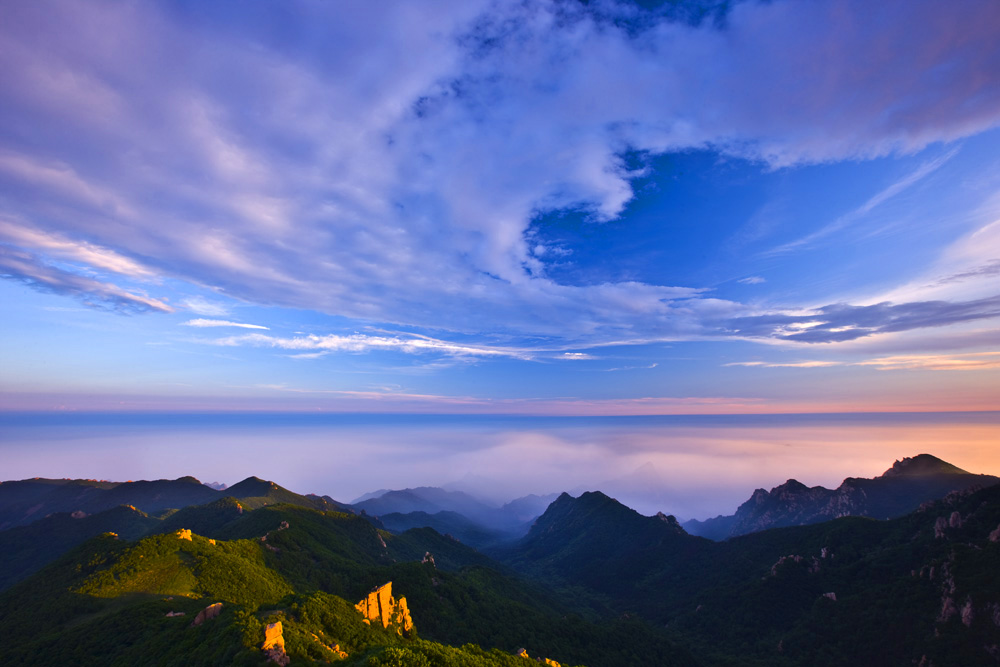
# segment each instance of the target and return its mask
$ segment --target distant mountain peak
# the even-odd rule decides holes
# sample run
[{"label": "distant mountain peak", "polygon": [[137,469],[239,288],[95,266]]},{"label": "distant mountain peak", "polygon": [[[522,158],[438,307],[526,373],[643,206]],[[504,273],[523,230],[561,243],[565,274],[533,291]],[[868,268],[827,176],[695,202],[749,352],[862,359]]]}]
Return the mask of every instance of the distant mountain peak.
[{"label": "distant mountain peak", "polygon": [[905,457],[901,460],[897,460],[881,477],[920,476],[947,474],[971,474],[966,471],[929,454],[920,454],[913,457]]},{"label": "distant mountain peak", "polygon": [[844,516],[867,516],[880,519],[901,516],[916,509],[920,504],[972,486],[996,484],[1000,479],[992,476],[971,474],[928,453],[898,460],[882,475],[873,479],[848,477],[837,489],[828,489],[821,486],[809,487],[792,478],[768,492],[760,488],[729,517],[722,516],[702,522],[687,522],[684,526],[690,533],[721,539],[781,526],[805,525]]}]

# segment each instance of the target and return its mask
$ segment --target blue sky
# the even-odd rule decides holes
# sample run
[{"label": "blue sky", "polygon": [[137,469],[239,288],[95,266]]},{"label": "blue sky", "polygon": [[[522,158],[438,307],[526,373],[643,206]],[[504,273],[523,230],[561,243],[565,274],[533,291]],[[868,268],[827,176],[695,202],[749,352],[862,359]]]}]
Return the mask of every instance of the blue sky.
[{"label": "blue sky", "polygon": [[602,414],[997,410],[1000,401],[1000,5],[989,0],[962,1],[653,3],[443,1],[414,3],[36,2],[0,6],[0,189],[0,394],[6,410],[225,410]]}]

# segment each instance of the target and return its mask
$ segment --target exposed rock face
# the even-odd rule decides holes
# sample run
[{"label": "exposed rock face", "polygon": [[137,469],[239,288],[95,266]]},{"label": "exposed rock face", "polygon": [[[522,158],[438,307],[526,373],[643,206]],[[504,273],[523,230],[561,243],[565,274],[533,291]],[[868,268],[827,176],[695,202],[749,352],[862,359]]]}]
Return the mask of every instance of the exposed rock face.
[{"label": "exposed rock face", "polygon": [[994,543],[1000,541],[1000,524],[999,526],[989,534],[989,541]]},{"label": "exposed rock face", "polygon": [[414,626],[407,606],[406,599],[401,597],[397,602],[392,596],[392,581],[372,590],[365,599],[358,602],[355,607],[363,616],[366,623],[379,622],[386,628],[394,624],[398,633],[408,635]]},{"label": "exposed rock face", "polygon": [[[551,667],[561,667],[560,663],[554,660],[547,658],[538,657],[534,660],[538,663],[550,666]],[[531,660],[526,648],[520,648],[515,654],[515,656]]]},{"label": "exposed rock face", "polygon": [[190,529],[179,529],[176,534],[179,539],[183,540],[192,541],[192,533]]},{"label": "exposed rock face", "polygon": [[185,612],[171,612],[173,611],[169,612],[164,616],[169,617],[174,617],[185,616]]},{"label": "exposed rock face", "polygon": [[338,656],[339,658],[344,659],[348,658],[348,653],[341,650],[339,644],[335,644],[332,646],[326,645],[321,638],[314,634],[310,633],[313,639],[322,646],[322,647]]},{"label": "exposed rock face", "polygon": [[835,602],[837,601],[836,593],[834,592],[823,593],[823,597]]},{"label": "exposed rock face", "polygon": [[936,539],[945,538],[945,531],[948,525],[947,520],[943,517],[938,517],[935,523],[934,528],[934,534]]},{"label": "exposed rock face", "polygon": [[276,648],[284,653],[285,647],[283,636],[283,624],[279,621],[267,625],[265,629],[265,638],[262,646],[262,650],[274,649]]},{"label": "exposed rock face", "polygon": [[424,553],[425,555],[422,560],[422,563],[429,563],[433,566],[436,567],[433,555],[429,551]]},{"label": "exposed rock face", "polygon": [[207,621],[213,619],[218,616],[222,609],[222,603],[220,602],[208,606],[199,612],[192,623],[192,626],[198,626]]},{"label": "exposed rock face", "polygon": [[282,622],[278,621],[267,625],[265,629],[265,638],[262,645],[262,649],[269,661],[284,666],[289,664],[290,659],[285,652],[285,646],[283,636]]},{"label": "exposed rock face", "polygon": [[[901,516],[917,509],[924,503],[946,497],[949,493],[999,483],[1000,479],[987,475],[972,474],[927,454],[899,460],[881,476],[872,479],[848,478],[836,489],[827,489],[821,486],[809,487],[793,479],[768,491],[759,488],[731,517],[719,517],[702,522],[686,522],[685,527],[693,534],[722,539],[776,527],[812,524],[844,516],[865,516],[882,519]],[[945,518],[945,526],[961,527],[961,517]]]},{"label": "exposed rock face", "polygon": [[80,510],[79,510],[72,512],[70,516],[75,519],[81,519],[86,517],[87,515],[86,513]]}]

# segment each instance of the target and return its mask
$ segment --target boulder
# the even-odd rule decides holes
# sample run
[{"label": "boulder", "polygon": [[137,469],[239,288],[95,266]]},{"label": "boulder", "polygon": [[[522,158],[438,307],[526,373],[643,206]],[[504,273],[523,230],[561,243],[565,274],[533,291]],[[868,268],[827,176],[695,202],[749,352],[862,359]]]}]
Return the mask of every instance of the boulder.
[{"label": "boulder", "polygon": [[192,626],[198,626],[207,621],[213,619],[218,616],[221,611],[223,604],[220,602],[208,606],[199,612],[192,623]]}]

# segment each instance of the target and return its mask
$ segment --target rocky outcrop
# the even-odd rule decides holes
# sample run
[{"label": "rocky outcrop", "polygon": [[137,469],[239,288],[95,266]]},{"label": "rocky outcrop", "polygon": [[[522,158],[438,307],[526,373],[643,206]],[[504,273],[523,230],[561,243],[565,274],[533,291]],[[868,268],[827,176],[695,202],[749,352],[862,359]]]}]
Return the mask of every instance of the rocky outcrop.
[{"label": "rocky outcrop", "polygon": [[189,529],[181,529],[176,532],[176,536],[181,540],[193,541],[192,536],[192,531]]},{"label": "rocky outcrop", "polygon": [[358,602],[354,607],[363,615],[365,623],[380,622],[385,629],[394,624],[397,632],[402,635],[408,635],[414,628],[405,598],[401,597],[398,601],[392,597],[392,581],[372,590],[367,597]]},{"label": "rocky outcrop", "polygon": [[[690,521],[683,526],[693,534],[723,539],[776,527],[806,525],[845,516],[865,516],[880,519],[898,517],[921,508],[929,507],[928,502],[949,497],[953,494],[998,483],[1000,478],[969,473],[927,453],[895,462],[883,475],[873,478],[848,478],[836,489],[828,489],[820,486],[810,487],[792,479],[768,491],[759,489],[729,517],[720,516],[704,522]],[[961,528],[962,517],[954,514],[944,519],[936,533],[939,538],[945,536],[944,530]]]},{"label": "rocky outcrop", "polygon": [[348,653],[340,649],[339,643],[332,646],[328,645],[318,636],[316,634],[310,633],[313,639],[325,649],[334,654],[341,659],[345,659],[348,657]]},{"label": "rocky outcrop", "polygon": [[176,612],[170,611],[172,612],[168,612],[165,616],[168,617],[175,617],[186,616],[185,612]]},{"label": "rocky outcrop", "polygon": [[973,604],[971,598],[967,598],[960,612],[962,623],[967,627],[971,627],[974,616]]},{"label": "rocky outcrop", "polygon": [[990,542],[996,542],[1000,541],[1000,524],[998,527],[989,534],[988,538]]},{"label": "rocky outcrop", "polygon": [[198,613],[191,625],[194,626],[198,626],[207,621],[215,618],[220,614],[223,606],[221,602],[219,602],[208,606]]},{"label": "rocky outcrop", "polygon": [[282,623],[279,621],[269,624],[265,628],[265,638],[262,646],[262,650],[269,661],[282,666],[287,666],[290,662],[290,658],[285,652]]},{"label": "rocky outcrop", "polygon": [[[561,667],[560,663],[554,660],[547,658],[538,657],[534,659],[538,663],[550,666],[551,667]],[[515,656],[531,660],[526,648],[522,648],[515,652]]]}]

